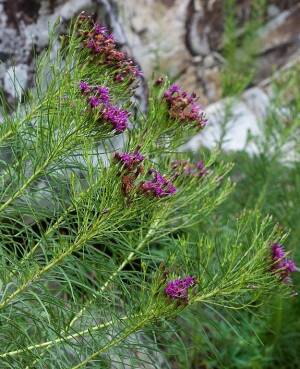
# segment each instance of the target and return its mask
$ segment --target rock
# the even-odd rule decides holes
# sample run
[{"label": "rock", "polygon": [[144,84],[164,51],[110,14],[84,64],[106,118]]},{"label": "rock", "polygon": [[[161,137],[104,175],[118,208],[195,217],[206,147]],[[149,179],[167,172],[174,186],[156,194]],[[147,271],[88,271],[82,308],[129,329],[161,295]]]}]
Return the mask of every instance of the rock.
[{"label": "rock", "polygon": [[[58,17],[62,17],[66,21],[84,9],[90,10],[92,6],[92,0],[71,0],[67,1],[59,0],[45,0],[39,1],[35,0],[21,1],[6,1],[0,0],[0,58],[5,66],[0,68],[0,82],[3,82],[4,88],[8,95],[14,98],[19,94],[21,86],[23,87],[32,85],[33,67],[33,48],[38,55],[48,44],[48,30],[54,23]],[[16,75],[20,83],[18,91],[14,92],[13,85],[11,78],[13,74],[13,65],[16,65]]]},{"label": "rock", "polygon": [[260,43],[262,46],[260,50],[261,53],[266,53],[267,51],[286,44],[290,44],[294,42],[299,46],[300,40],[300,3],[290,10],[282,12],[274,19],[267,23],[265,27],[260,31]]},{"label": "rock", "polygon": [[280,11],[280,10],[276,5],[272,4],[270,5],[269,5],[267,9],[268,17],[271,18],[272,18],[279,15]]},{"label": "rock", "polygon": [[214,57],[211,55],[207,55],[204,59],[204,60],[203,64],[205,68],[211,68],[215,63]]},{"label": "rock", "polygon": [[[211,104],[207,106],[205,110],[208,118],[208,124],[206,128],[190,140],[183,148],[197,152],[204,147],[211,149],[218,147],[227,152],[244,150],[251,155],[258,153],[260,149],[257,140],[263,137],[263,124],[270,110],[271,101],[274,97],[273,82],[282,83],[287,88],[283,91],[280,90],[281,106],[276,107],[271,111],[277,114],[282,122],[287,125],[291,124],[292,118],[291,110],[288,107],[289,102],[294,99],[298,91],[297,85],[291,86],[285,83],[291,79],[291,73],[297,75],[297,70],[290,69],[300,63],[300,52],[298,56],[292,63],[288,63],[270,79],[263,81],[259,86],[248,89],[242,94],[240,98],[227,98]],[[281,162],[285,165],[291,165],[294,161],[300,162],[300,155],[295,142],[288,141],[281,148],[282,155]]]},{"label": "rock", "polygon": [[260,30],[258,43],[260,46],[258,53],[258,59],[257,63],[258,67],[258,72],[255,81],[256,83],[268,77],[276,70],[284,65],[297,54],[299,53],[300,45],[300,3],[288,10],[282,12],[276,17],[269,22]]},{"label": "rock", "polygon": [[[251,155],[257,151],[255,144],[247,145],[249,136],[249,134],[256,135],[259,133],[259,128],[258,119],[255,110],[250,109],[244,97],[242,100],[238,100],[236,101],[228,98],[212,104],[207,107],[206,111],[209,123],[203,131],[191,139],[189,143],[185,147],[194,151],[199,150],[201,146],[212,148],[221,146],[225,151],[237,151],[246,149]],[[223,138],[224,132],[226,132],[224,137]],[[259,94],[264,93],[260,91]]]}]

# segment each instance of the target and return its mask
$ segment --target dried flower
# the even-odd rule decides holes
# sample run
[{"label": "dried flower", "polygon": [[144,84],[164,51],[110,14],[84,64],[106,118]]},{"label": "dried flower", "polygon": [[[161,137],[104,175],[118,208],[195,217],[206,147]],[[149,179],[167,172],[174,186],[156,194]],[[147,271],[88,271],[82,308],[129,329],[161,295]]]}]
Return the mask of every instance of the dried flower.
[{"label": "dried flower", "polygon": [[[94,23],[91,30],[82,32],[80,33],[83,37],[83,46],[89,49],[94,57],[97,57],[97,62],[104,64],[113,68],[116,72],[114,79],[118,82],[122,82],[127,77],[129,83],[133,82],[137,77],[141,77],[143,74],[130,58],[128,58],[125,52],[118,50],[116,42],[112,34],[109,33],[107,28],[97,23]],[[92,25],[89,18],[88,24],[89,28]]]},{"label": "dried flower", "polygon": [[273,262],[272,269],[275,273],[279,275],[281,280],[287,284],[290,280],[290,274],[293,272],[297,271],[297,268],[295,262],[291,259],[287,259],[286,257],[286,253],[284,249],[283,245],[282,245],[278,243],[273,243],[271,248],[272,250],[272,258]]},{"label": "dried flower", "polygon": [[159,198],[172,195],[176,193],[176,189],[172,182],[167,179],[160,174],[157,170],[151,169],[150,172],[154,177],[152,180],[143,182],[141,183],[140,187],[143,192],[147,194],[151,194]]},{"label": "dried flower", "polygon": [[168,282],[166,288],[165,287],[165,292],[167,296],[173,299],[185,300],[186,302],[188,299],[188,290],[189,288],[194,286],[197,282],[195,277],[191,276],[186,276],[185,278],[172,280]]},{"label": "dried flower", "polygon": [[125,197],[127,197],[133,189],[134,187],[135,176],[131,175],[124,175],[121,177],[122,187],[122,192]]},{"label": "dried flower", "polygon": [[169,115],[170,117],[178,120],[183,123],[191,123],[196,125],[200,129],[204,128],[207,122],[202,106],[196,103],[197,97],[195,93],[189,94],[181,89],[179,85],[173,83],[167,90],[164,94],[164,98],[167,102],[169,107]]}]

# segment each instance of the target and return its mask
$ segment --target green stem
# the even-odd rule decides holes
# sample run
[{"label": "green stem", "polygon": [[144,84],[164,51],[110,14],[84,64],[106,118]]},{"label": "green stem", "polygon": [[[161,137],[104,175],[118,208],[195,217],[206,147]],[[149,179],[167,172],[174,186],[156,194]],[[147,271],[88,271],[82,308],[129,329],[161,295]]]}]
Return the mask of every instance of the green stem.
[{"label": "green stem", "polygon": [[[20,120],[17,124],[17,126],[20,126],[28,120],[33,118],[33,114],[37,111],[42,107],[42,104],[40,104],[34,108],[30,113]],[[9,129],[4,135],[0,137],[0,142],[4,141],[11,136],[14,132],[14,130],[13,129]],[[47,101],[48,100],[44,101],[47,102]]]},{"label": "green stem", "polygon": [[[114,323],[114,320],[110,320],[109,322],[104,323],[88,328],[77,333],[71,334],[65,337],[61,337],[56,339],[47,341],[37,344],[31,345],[23,349],[16,350],[0,354],[0,358],[12,357],[25,352],[32,351],[38,349],[45,349],[53,346],[57,344],[81,337],[92,332],[93,332],[106,328],[110,326]],[[140,314],[136,315],[130,316],[126,316],[119,318],[118,319],[118,320],[123,321],[125,321],[130,318],[133,319],[138,317],[142,315]]]},{"label": "green stem", "polygon": [[50,160],[51,162],[52,157],[49,157],[39,169],[30,177],[27,180],[20,189],[13,194],[5,203],[0,206],[0,213],[12,203],[16,198],[20,197],[27,188],[33,181],[37,179],[37,178],[45,169],[49,164]]},{"label": "green stem", "polygon": [[153,317],[154,316],[146,316],[143,320],[139,322],[132,327],[125,330],[123,334],[118,337],[117,337],[112,340],[106,345],[101,348],[97,351],[92,354],[78,364],[72,367],[71,369],[78,369],[84,366],[110,348],[117,345],[127,338],[129,336],[145,325],[145,323],[149,322]]},{"label": "green stem", "polygon": [[[99,292],[103,292],[114,278],[122,271],[127,264],[131,262],[135,255],[135,253],[142,249],[149,239],[153,234],[154,233],[159,222],[158,220],[154,223],[154,227],[150,229],[145,237],[142,242],[141,241],[135,250],[136,251],[132,251],[113,274],[109,277],[99,290]],[[76,322],[84,313],[89,306],[93,303],[94,299],[90,299],[86,304],[75,316],[71,321],[68,326],[68,328],[71,328]],[[36,363],[37,359],[33,362]],[[30,367],[28,367],[24,369],[28,369]],[[60,333],[63,334],[63,332]]]},{"label": "green stem", "polygon": [[[145,237],[139,244],[135,250],[131,252],[118,268],[115,272],[110,275],[110,276],[102,286],[99,290],[99,292],[103,292],[114,278],[132,261],[136,253],[142,249],[154,233],[159,222],[157,221],[156,221],[153,228],[150,229]],[[75,323],[83,314],[89,306],[93,303],[94,299],[92,299],[87,302],[86,306],[81,309],[75,316],[72,320],[69,325],[69,327],[72,327]]]},{"label": "green stem", "polygon": [[[66,257],[70,255],[75,251],[81,248],[90,238],[85,234],[80,237],[74,245],[61,254],[56,257],[52,259],[52,261],[43,268],[40,269],[31,277],[9,296],[0,304],[0,309],[2,309],[8,305],[17,296],[25,290],[29,285],[37,280],[44,274],[57,265]],[[94,230],[100,225],[96,221],[95,223],[90,231],[90,234],[93,234]]]}]

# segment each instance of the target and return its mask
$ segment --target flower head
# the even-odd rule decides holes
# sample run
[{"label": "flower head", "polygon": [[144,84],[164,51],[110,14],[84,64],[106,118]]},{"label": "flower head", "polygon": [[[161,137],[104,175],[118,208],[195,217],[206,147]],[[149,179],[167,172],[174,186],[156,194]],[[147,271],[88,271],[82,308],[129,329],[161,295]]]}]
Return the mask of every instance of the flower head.
[{"label": "flower head", "polygon": [[183,300],[187,301],[188,297],[188,290],[189,288],[194,286],[197,282],[195,277],[191,276],[186,276],[185,278],[177,279],[169,281],[165,289],[165,294],[169,297],[173,299]]},{"label": "flower head", "polygon": [[99,25],[101,24],[95,23],[93,30],[96,35],[99,34],[106,34],[108,31],[106,27],[104,26]]},{"label": "flower head", "polygon": [[92,107],[90,108],[96,108],[100,103],[100,99],[95,96],[90,96],[92,97],[89,97],[88,101],[90,106]]},{"label": "flower head", "polygon": [[172,84],[164,94],[164,96],[166,99],[166,100],[171,102],[174,94],[176,93],[180,93],[182,91],[179,85],[175,84]]},{"label": "flower head", "polygon": [[110,123],[117,132],[123,132],[128,126],[128,124],[129,112],[121,109],[116,106],[108,104],[102,111],[101,115],[103,119]]},{"label": "flower head", "polygon": [[112,128],[118,132],[123,132],[127,128],[128,124],[128,119],[130,114],[128,111],[120,109],[119,107],[115,106],[110,103],[110,92],[108,87],[99,85],[95,86],[90,86],[86,81],[82,81],[78,84],[82,94],[87,95],[87,101],[90,107],[100,113],[99,117],[112,125]]},{"label": "flower head", "polygon": [[88,83],[84,81],[80,81],[79,86],[80,89],[83,94],[88,93],[90,91],[90,87]]},{"label": "flower head", "polygon": [[127,152],[119,153],[115,153],[115,159],[116,159],[128,169],[132,169],[137,165],[141,163],[144,159],[144,156],[138,151],[136,151],[132,153],[125,153]]},{"label": "flower head", "polygon": [[276,260],[281,259],[285,257],[285,251],[282,245],[278,243],[273,243],[272,246],[272,256],[274,260]]},{"label": "flower head", "polygon": [[96,86],[97,94],[99,97],[99,98],[104,104],[108,104],[110,100],[109,89],[108,87],[102,86]]},{"label": "flower head", "polygon": [[205,114],[201,105],[197,103],[197,97],[195,93],[189,94],[183,90],[182,90],[180,86],[176,84],[172,84],[164,93],[164,98],[167,102],[169,107],[169,115],[170,117],[178,120],[183,123],[190,123],[196,125],[200,130],[206,125],[207,121]]},{"label": "flower head", "polygon": [[287,259],[286,257],[286,253],[284,249],[283,245],[282,245],[278,243],[273,243],[271,247],[272,253],[272,258],[273,262],[272,269],[275,273],[279,275],[281,280],[286,283],[289,282],[291,273],[297,271],[297,268],[295,262],[291,259]]},{"label": "flower head", "polygon": [[92,28],[88,31],[82,32],[83,38],[83,46],[90,50],[94,58],[97,58],[97,62],[108,66],[114,69],[116,74],[115,79],[117,82],[121,82],[127,77],[129,83],[133,82],[136,78],[142,76],[142,72],[124,52],[119,50],[113,35],[108,32],[107,28],[97,23],[91,25],[88,21],[88,26]]},{"label": "flower head", "polygon": [[93,50],[95,46],[95,43],[93,39],[88,39],[86,42],[86,47],[89,49]]},{"label": "flower head", "polygon": [[168,196],[172,195],[176,193],[176,189],[172,182],[167,179],[158,172],[157,170],[151,169],[149,174],[152,174],[154,178],[153,179],[148,181],[142,182],[140,186],[142,191],[147,194],[151,194],[159,198]]}]

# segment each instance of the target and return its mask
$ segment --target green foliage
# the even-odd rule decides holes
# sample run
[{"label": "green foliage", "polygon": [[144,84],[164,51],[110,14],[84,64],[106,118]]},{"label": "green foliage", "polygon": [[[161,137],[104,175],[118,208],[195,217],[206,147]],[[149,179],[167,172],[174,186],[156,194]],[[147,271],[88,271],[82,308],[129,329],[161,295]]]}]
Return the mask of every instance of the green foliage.
[{"label": "green foliage", "polygon": [[[80,94],[78,85],[81,80],[109,87],[113,102],[133,111],[132,97],[134,90],[126,79],[121,83],[115,82],[111,68],[91,62],[89,51],[82,47],[74,23],[53,60],[51,46],[39,62],[37,68],[36,88],[28,93],[24,104],[18,103],[13,114],[3,111],[4,119],[0,126],[0,235],[1,243],[0,276],[1,368],[110,368],[122,363],[134,368],[144,367],[143,361],[151,362],[157,368],[156,357],[152,352],[169,343],[160,335],[162,327],[172,318],[191,309],[194,314],[211,309],[216,315],[219,309],[237,311],[244,308],[254,310],[275,288],[287,292],[270,271],[270,242],[284,237],[268,218],[262,218],[256,210],[242,215],[225,231],[224,227],[213,234],[208,226],[212,212],[222,204],[233,188],[226,178],[231,166],[220,161],[217,153],[207,153],[205,160],[209,173],[203,177],[181,175],[173,177],[177,191],[175,195],[163,198],[144,195],[137,186],[125,193],[121,183],[125,177],[124,168],[112,157],[115,150],[134,151],[139,147],[146,159],[137,181],[141,183],[147,179],[149,169],[153,166],[172,179],[171,162],[175,159],[189,159],[191,154],[177,150],[194,132],[168,116],[162,96],[167,85],[152,87],[147,114],[132,115],[132,128],[119,140],[115,132],[100,124],[87,107],[86,99]],[[167,280],[193,274],[197,280],[196,286],[190,290],[188,301],[171,300],[164,292]],[[158,337],[156,349],[152,337]]]},{"label": "green foliage", "polygon": [[[265,215],[271,215],[281,231],[289,232],[285,236],[284,243],[298,265],[300,264],[300,250],[299,246],[300,232],[300,209],[299,205],[300,191],[300,167],[299,163],[300,143],[299,135],[300,127],[299,115],[300,111],[299,67],[297,66],[282,73],[274,79],[272,86],[272,97],[267,117],[260,124],[260,133],[250,139],[249,144],[255,144],[257,149],[255,154],[249,155],[245,151],[223,154],[222,160],[236,163],[230,175],[235,188],[223,204],[211,214],[203,229],[210,237],[233,232],[237,217],[246,209],[259,212]],[[300,340],[299,332],[300,324],[299,316],[300,306],[298,295],[300,286],[299,272],[293,274],[293,284],[288,297],[277,294],[264,301],[258,309],[245,309],[235,316],[223,310],[212,312],[210,307],[201,311],[201,318],[195,317],[191,310],[185,313],[184,325],[188,327],[182,334],[180,342],[188,342],[194,359],[185,361],[181,368],[193,368],[200,364],[209,368],[275,368],[298,368]],[[177,344],[176,349],[183,361],[186,356],[186,348]],[[209,317],[213,314],[217,323],[213,324]]]},{"label": "green foliage", "polygon": [[[244,153],[231,154],[228,160],[237,162],[232,175],[237,183],[236,190],[221,210],[223,214],[232,214],[241,211],[244,207],[257,209],[264,214],[272,214],[281,228],[290,231],[286,243],[287,247],[293,254],[298,265],[300,261],[299,236],[299,223],[300,169],[298,160],[300,151],[299,131],[300,127],[299,116],[300,109],[299,68],[297,67],[285,72],[274,81],[273,88],[274,97],[271,102],[269,114],[261,126],[262,132],[259,137],[254,138],[259,150],[257,155],[250,157]],[[250,323],[262,340],[264,345],[257,342],[247,348],[252,352],[256,351],[256,366],[249,365],[244,367],[272,368],[275,366],[287,368],[298,368],[300,342],[298,333],[299,329],[299,300],[291,290],[292,297],[286,300],[276,296],[271,306],[267,306],[263,311],[265,321],[255,320]],[[296,273],[294,277],[294,292],[299,291],[299,277]]]},{"label": "green foliage", "polygon": [[224,20],[223,55],[225,59],[225,64],[221,73],[222,93],[224,97],[240,95],[252,81],[255,76],[256,69],[255,62],[255,58],[259,46],[257,36],[258,29],[262,25],[264,12],[266,7],[266,0],[257,0],[251,1],[251,12],[248,20],[239,28],[237,22],[237,8],[238,2],[235,0],[226,0],[224,3],[224,11],[225,15]]}]

